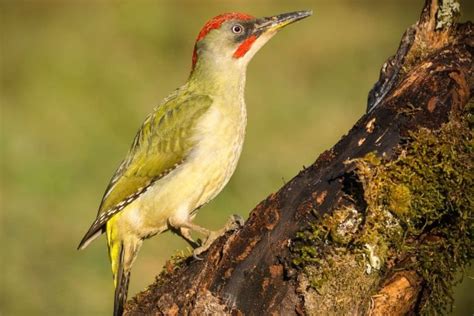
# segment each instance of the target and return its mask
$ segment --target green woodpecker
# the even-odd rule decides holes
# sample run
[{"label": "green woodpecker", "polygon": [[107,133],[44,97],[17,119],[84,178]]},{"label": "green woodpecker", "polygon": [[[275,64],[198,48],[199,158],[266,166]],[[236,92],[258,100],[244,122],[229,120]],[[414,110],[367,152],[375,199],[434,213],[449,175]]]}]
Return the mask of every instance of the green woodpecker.
[{"label": "green woodpecker", "polygon": [[[221,232],[212,232],[192,222],[197,210],[216,196],[228,182],[235,169],[242,149],[246,125],[246,107],[244,101],[244,91],[247,64],[258,50],[282,27],[311,15],[311,11],[300,11],[263,18],[257,18],[241,13],[228,13],[217,16],[206,23],[198,35],[194,49],[191,72],[188,81],[169,96],[147,117],[138,132],[127,155],[113,176],[104,194],[97,217],[77,248],[82,249],[105,231],[115,287],[114,315],[122,315],[127,293],[131,267],[144,240],[167,230],[173,230],[195,247],[194,252],[195,256],[205,251]],[[204,235],[205,241],[200,247],[191,239],[190,230]]]}]

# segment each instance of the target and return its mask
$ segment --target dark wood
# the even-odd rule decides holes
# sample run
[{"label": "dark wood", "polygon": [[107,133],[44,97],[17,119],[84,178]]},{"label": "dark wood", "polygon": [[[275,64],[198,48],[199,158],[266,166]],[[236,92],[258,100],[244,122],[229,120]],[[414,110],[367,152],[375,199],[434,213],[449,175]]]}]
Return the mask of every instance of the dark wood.
[{"label": "dark wood", "polygon": [[[243,227],[218,239],[200,261],[188,258],[178,265],[169,264],[167,272],[146,290],[128,302],[126,315],[186,315],[261,315],[274,314],[285,315],[327,313],[335,310],[326,306],[321,293],[312,297],[320,301],[311,303],[311,295],[302,284],[305,271],[293,263],[294,253],[292,249],[298,233],[320,223],[325,214],[331,215],[338,208],[351,206],[363,213],[367,206],[362,185],[350,185],[357,164],[351,162],[372,152],[384,158],[383,163],[389,163],[397,158],[406,138],[412,132],[424,128],[437,130],[455,114],[462,114],[474,91],[473,68],[474,29],[472,23],[457,24],[451,19],[442,20],[438,12],[443,5],[443,1],[427,0],[418,23],[406,31],[396,54],[388,60],[382,68],[379,80],[369,94],[368,111],[334,147],[320,155],[313,165],[303,170],[276,193],[269,196],[256,207]],[[341,306],[345,305],[352,314],[412,314],[428,293],[421,275],[411,270],[397,271],[408,254],[397,253],[387,260],[383,272],[369,274],[364,271],[352,280],[342,273],[340,277],[348,284],[340,293]],[[363,291],[351,293],[351,282],[364,284]],[[334,297],[330,298],[334,305],[340,304]]]}]

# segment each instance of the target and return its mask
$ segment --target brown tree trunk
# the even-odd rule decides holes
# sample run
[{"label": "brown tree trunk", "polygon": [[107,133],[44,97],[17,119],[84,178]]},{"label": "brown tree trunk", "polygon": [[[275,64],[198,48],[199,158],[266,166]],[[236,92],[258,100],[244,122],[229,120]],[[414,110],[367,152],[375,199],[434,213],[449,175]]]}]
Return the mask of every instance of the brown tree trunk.
[{"label": "brown tree trunk", "polygon": [[426,0],[420,20],[406,31],[396,54],[384,64],[378,81],[369,94],[368,111],[333,148],[323,153],[312,166],[303,170],[276,193],[269,196],[256,207],[243,227],[218,239],[200,261],[189,258],[169,263],[156,282],[129,302],[125,310],[128,315],[158,314],[175,315],[245,315],[344,314],[397,315],[419,313],[445,312],[451,305],[450,293],[460,271],[474,256],[474,226],[472,214],[473,181],[472,162],[472,103],[470,99],[474,89],[473,65],[474,29],[472,23],[457,24],[454,19],[459,13],[458,3],[450,0]]}]

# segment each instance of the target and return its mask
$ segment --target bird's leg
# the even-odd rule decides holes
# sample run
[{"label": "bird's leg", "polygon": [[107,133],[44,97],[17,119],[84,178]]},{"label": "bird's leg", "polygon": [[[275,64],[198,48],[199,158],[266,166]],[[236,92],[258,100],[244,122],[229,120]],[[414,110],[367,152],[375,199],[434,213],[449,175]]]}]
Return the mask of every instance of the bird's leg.
[{"label": "bird's leg", "polygon": [[199,247],[199,243],[193,239],[190,233],[190,228],[185,227],[180,224],[175,223],[171,221],[169,223],[169,228],[172,232],[181,237],[194,249],[198,247]]},{"label": "bird's leg", "polygon": [[216,231],[211,231],[207,229],[195,224],[190,221],[181,224],[181,227],[187,228],[207,236],[203,244],[193,250],[193,257],[196,259],[201,260],[199,255],[209,249],[209,248],[214,241],[225,234],[226,232],[235,230],[243,226],[244,222],[243,218],[238,215],[232,215],[231,217],[223,228]]},{"label": "bird's leg", "polygon": [[193,239],[190,233],[190,229],[182,227],[178,228],[176,233],[180,236],[194,249],[198,247],[199,247],[199,243]]}]

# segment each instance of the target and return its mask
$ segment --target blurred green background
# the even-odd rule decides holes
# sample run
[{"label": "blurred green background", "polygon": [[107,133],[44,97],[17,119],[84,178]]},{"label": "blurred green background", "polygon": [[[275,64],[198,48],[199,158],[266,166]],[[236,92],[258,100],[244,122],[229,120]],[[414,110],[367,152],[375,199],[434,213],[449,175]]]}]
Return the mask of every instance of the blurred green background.
[{"label": "blurred green background", "polygon": [[[232,212],[245,216],[257,203],[290,179],[305,165],[310,165],[322,151],[331,147],[364,113],[368,91],[376,80],[382,63],[396,51],[401,36],[407,27],[417,20],[423,1],[279,1],[272,0],[219,1],[12,1],[1,1],[1,93],[1,253],[0,315],[106,315],[111,313],[113,293],[111,276],[104,238],[99,239],[83,252],[76,251],[76,246],[96,215],[96,210],[109,179],[126,152],[145,115],[165,96],[185,81],[189,73],[194,39],[206,20],[224,11],[241,11],[261,16],[302,9],[314,9],[314,16],[282,31],[259,52],[249,66],[246,95],[249,116],[246,142],[238,168],[230,183],[218,198],[200,211],[196,221],[210,228],[219,228]],[[145,242],[132,273],[130,297],[152,282],[167,258],[186,245],[177,237],[167,233]],[[474,311],[472,297],[474,282],[469,276],[457,290],[455,315],[471,315]],[[464,0],[464,19],[472,20],[473,5]]]}]

